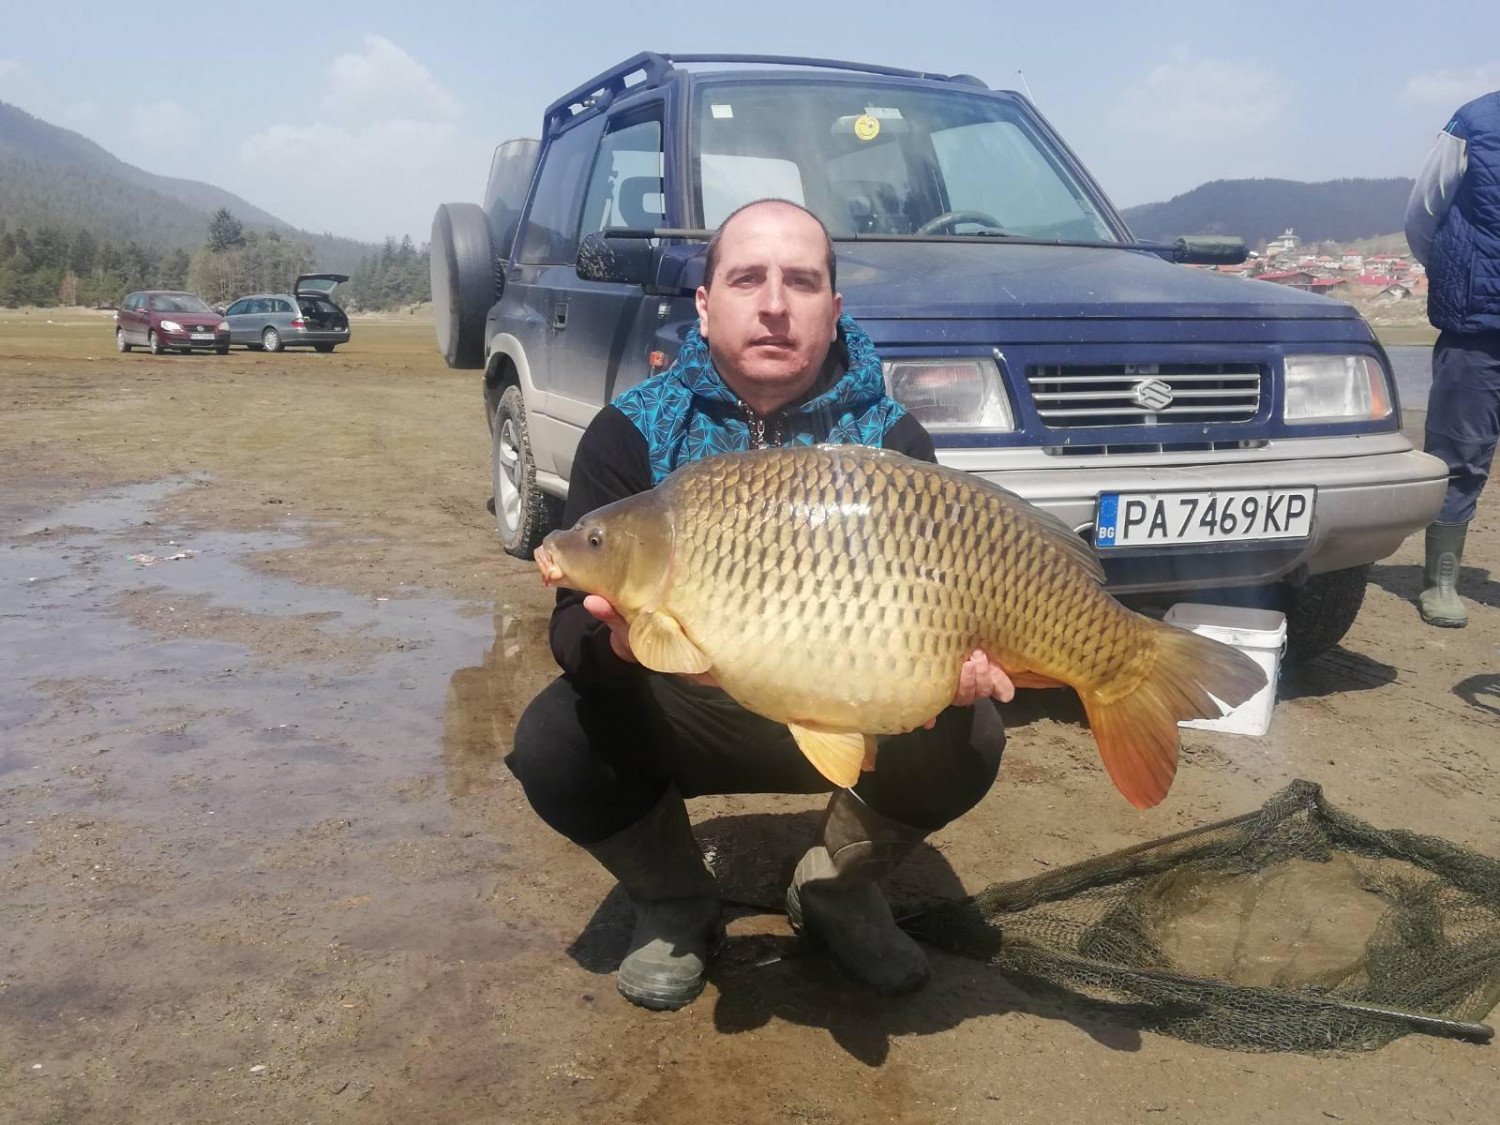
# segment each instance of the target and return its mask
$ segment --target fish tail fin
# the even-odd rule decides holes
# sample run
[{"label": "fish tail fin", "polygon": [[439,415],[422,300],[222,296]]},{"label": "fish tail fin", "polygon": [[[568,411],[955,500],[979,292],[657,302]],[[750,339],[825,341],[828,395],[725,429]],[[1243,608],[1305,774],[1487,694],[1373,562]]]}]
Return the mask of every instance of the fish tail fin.
[{"label": "fish tail fin", "polygon": [[1179,741],[1179,720],[1220,717],[1224,710],[1219,701],[1231,708],[1245,702],[1267,683],[1262,667],[1236,648],[1174,626],[1153,622],[1154,660],[1134,688],[1113,698],[1112,686],[1080,695],[1107,771],[1121,793],[1137,808],[1152,808],[1167,795],[1175,774]]}]

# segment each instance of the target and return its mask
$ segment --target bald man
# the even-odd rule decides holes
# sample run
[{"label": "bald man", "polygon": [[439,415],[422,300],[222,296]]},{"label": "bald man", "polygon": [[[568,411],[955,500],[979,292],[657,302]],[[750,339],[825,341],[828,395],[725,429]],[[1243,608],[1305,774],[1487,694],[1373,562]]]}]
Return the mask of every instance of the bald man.
[{"label": "bald man", "polygon": [[[551,644],[562,674],[527,706],[506,761],[542,820],[592,854],[625,888],[636,907],[636,930],[616,978],[620,993],[636,1004],[653,1009],[679,1009],[701,993],[710,957],[722,934],[720,894],[692,834],[683,797],[735,793],[817,793],[833,789],[798,750],[787,728],[744,710],[705,677],[670,676],[643,669],[631,651],[624,622],[605,599],[562,589],[551,620]],[[697,319],[671,368],[624,393],[598,414],[581,439],[573,466],[564,520],[568,526],[600,506],[653,487],[680,465],[722,452],[824,442],[867,444],[934,461],[934,444],[922,426],[885,392],[881,363],[870,340],[842,310],[833,243],[814,214],[785,200],[763,200],[741,207],[725,220],[708,245],[703,285],[696,292]],[[794,927],[823,946],[851,976],[874,991],[891,995],[919,988],[931,974],[926,955],[896,924],[878,884],[928,835],[976,805],[995,781],[1004,744],[1004,728],[990,698],[1010,699],[1014,689],[1003,672],[975,652],[961,671],[953,704],[919,730],[881,740],[878,767],[850,790],[833,790],[816,842],[802,857],[786,895]]]}]

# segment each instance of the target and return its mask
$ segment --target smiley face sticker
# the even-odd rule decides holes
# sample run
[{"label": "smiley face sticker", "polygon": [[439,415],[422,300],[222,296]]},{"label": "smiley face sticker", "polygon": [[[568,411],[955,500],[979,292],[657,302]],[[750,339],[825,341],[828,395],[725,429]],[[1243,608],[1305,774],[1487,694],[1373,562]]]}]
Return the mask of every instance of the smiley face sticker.
[{"label": "smiley face sticker", "polygon": [[880,123],[878,118],[869,114],[865,114],[858,117],[854,122],[853,129],[855,135],[859,140],[867,142],[876,138],[880,131]]}]

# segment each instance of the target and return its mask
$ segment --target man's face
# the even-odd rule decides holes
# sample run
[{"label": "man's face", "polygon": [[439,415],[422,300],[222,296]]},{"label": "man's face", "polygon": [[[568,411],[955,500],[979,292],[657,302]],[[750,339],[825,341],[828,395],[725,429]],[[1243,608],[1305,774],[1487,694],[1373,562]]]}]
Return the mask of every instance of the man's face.
[{"label": "man's face", "polygon": [[709,287],[698,288],[696,300],[700,328],[719,373],[736,393],[760,414],[774,410],[804,394],[816,381],[836,333],[842,303],[829,281],[824,235],[815,220],[795,208],[769,203],[738,214],[721,234],[716,272]]}]

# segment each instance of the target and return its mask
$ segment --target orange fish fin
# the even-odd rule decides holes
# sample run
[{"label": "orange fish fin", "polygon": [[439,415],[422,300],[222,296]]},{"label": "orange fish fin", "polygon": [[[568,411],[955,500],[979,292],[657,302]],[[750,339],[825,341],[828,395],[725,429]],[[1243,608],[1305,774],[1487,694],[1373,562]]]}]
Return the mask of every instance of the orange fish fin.
[{"label": "orange fish fin", "polygon": [[788,726],[799,748],[821,775],[834,784],[848,789],[857,783],[867,757],[873,759],[872,747],[867,747],[867,736],[854,732],[840,732],[820,730],[790,722]]},{"label": "orange fish fin", "polygon": [[667,612],[656,610],[642,610],[630,624],[629,643],[637,659],[646,667],[658,672],[690,674],[703,673],[710,669],[711,661],[687,636],[678,621]]},{"label": "orange fish fin", "polygon": [[1018,688],[1033,688],[1038,689],[1059,688],[1069,686],[1062,681],[1033,672],[1028,671],[1016,673],[1007,673],[1013,685]]},{"label": "orange fish fin", "polygon": [[1146,809],[1159,803],[1168,793],[1175,773],[1179,740],[1179,720],[1219,717],[1225,710],[1245,702],[1267,683],[1262,667],[1236,648],[1180,628],[1153,622],[1154,659],[1144,679],[1128,694],[1109,703],[1098,699],[1098,692],[1080,693],[1106,769],[1117,787],[1133,805]]}]

